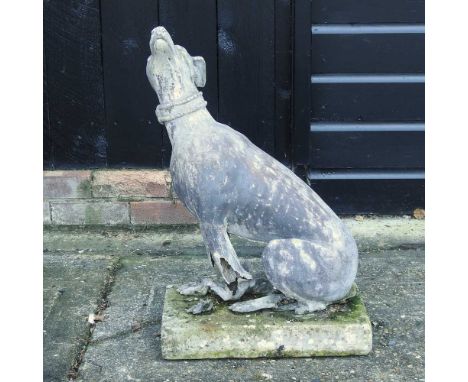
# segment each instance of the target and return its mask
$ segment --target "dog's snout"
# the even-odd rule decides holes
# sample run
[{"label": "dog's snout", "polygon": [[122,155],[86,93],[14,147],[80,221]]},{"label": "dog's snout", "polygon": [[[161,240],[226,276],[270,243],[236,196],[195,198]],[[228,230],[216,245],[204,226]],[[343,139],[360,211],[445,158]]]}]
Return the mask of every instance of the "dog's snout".
[{"label": "dog's snout", "polygon": [[[154,28],[151,33],[150,46],[152,54],[155,54],[159,49],[163,49],[164,45],[167,44],[169,47],[170,51],[174,52],[174,44],[170,35],[166,29],[161,26],[157,26],[159,27]],[[164,44],[161,44],[161,42],[164,42]]]},{"label": "dog's snout", "polygon": [[152,30],[151,34],[156,37],[166,37],[168,34],[167,30],[163,27],[162,26],[158,26]]}]

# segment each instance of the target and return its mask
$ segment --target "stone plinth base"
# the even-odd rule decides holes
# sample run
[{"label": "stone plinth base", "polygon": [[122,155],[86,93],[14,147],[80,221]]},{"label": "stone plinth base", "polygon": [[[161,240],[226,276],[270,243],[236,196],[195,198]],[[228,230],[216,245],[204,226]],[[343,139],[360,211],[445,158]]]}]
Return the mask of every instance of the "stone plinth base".
[{"label": "stone plinth base", "polygon": [[279,357],[340,356],[353,355],[367,355],[372,349],[372,335],[371,324],[364,305],[359,295],[351,299],[346,303],[333,305],[321,312],[300,316],[290,312],[281,312],[265,311],[247,314],[237,314],[229,311],[227,304],[215,302],[214,310],[210,313],[195,316],[185,311],[197,302],[197,298],[179,295],[175,287],[168,287],[165,296],[161,335],[162,339],[162,354],[164,359],[195,359]]}]

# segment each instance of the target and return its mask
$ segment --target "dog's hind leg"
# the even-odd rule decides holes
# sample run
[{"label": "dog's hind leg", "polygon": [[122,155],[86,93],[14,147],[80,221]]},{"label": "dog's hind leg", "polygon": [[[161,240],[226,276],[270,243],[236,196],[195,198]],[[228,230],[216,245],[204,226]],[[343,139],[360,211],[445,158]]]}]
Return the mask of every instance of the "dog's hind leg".
[{"label": "dog's hind leg", "polygon": [[325,245],[306,240],[296,239],[271,240],[264,250],[262,258],[265,274],[275,289],[281,291],[284,295],[297,301],[296,313],[301,314],[325,309],[327,305],[344,298],[349,293],[357,271],[357,249],[351,245],[344,250],[338,250],[332,245]]}]

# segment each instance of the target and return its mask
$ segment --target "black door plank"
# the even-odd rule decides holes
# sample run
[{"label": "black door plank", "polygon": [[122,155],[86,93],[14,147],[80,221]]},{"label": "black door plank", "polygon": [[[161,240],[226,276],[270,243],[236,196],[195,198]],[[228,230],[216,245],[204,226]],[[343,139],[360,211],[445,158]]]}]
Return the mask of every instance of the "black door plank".
[{"label": "black door plank", "polygon": [[311,85],[312,108],[312,121],[369,121],[374,122],[383,121],[388,122],[397,121],[424,121],[424,83],[315,83]]},{"label": "black door plank", "polygon": [[[205,59],[207,70],[207,79],[206,86],[200,90],[203,94],[208,104],[207,108],[214,118],[218,119],[218,69],[216,0],[200,0],[196,1],[180,0],[159,0],[159,11],[160,25],[164,26],[171,35],[175,43],[184,47],[193,56],[201,56]],[[171,149],[170,142],[165,131],[163,144],[164,154],[164,166],[169,165]]]},{"label": "black door plank", "polygon": [[404,214],[411,214],[414,209],[419,208],[424,208],[425,200],[424,194],[425,186],[424,179],[353,179],[331,180],[326,179],[322,180],[311,180],[310,183],[312,188],[336,213],[345,215],[354,214],[389,214],[393,215]]},{"label": "black door plank", "polygon": [[392,1],[384,0],[311,0],[312,8],[312,23],[316,24],[327,23],[420,23],[424,23],[424,0],[394,0]]},{"label": "black door plank", "polygon": [[50,137],[56,168],[77,168],[102,166],[106,164],[106,153],[107,143],[106,139],[103,88],[103,78],[101,60],[101,44],[99,0],[82,1],[62,0],[52,0],[44,3],[44,42],[46,62],[50,128]]},{"label": "black door plank", "polygon": [[47,73],[46,66],[45,49],[43,49],[43,166],[44,170],[53,168],[52,154],[50,138],[50,131],[49,108],[47,88]]},{"label": "black door plank", "polygon": [[311,17],[310,10],[311,4],[310,0],[298,0],[293,2],[293,53],[292,88],[293,92],[292,115],[292,159],[294,166],[301,165],[307,165],[309,158],[309,147],[308,143],[309,127],[311,116],[311,98],[310,85],[311,63],[311,54],[310,50],[311,44]]},{"label": "black door plank", "polygon": [[312,73],[424,73],[424,34],[411,33],[411,34],[322,34],[312,35]]},{"label": "black door plank", "polygon": [[226,0],[218,0],[218,9],[219,109],[219,121],[225,123],[244,134],[258,146],[269,153],[274,155],[274,110],[275,104],[274,71],[274,1]]},{"label": "black door plank", "polygon": [[288,166],[291,162],[291,100],[292,94],[291,90],[292,82],[291,74],[292,54],[292,5],[290,1],[286,0],[275,0],[275,49],[274,53],[275,57],[275,117],[274,121],[275,127],[275,140],[274,144],[275,150],[275,158]]},{"label": "black door plank", "polygon": [[199,0],[195,2],[184,0],[160,0],[160,25],[164,26],[171,35],[175,43],[184,47],[193,56],[202,56],[205,60],[207,68],[207,82],[205,87],[201,89],[208,104],[208,109],[215,119],[217,118],[218,110],[218,84],[217,61],[217,41],[216,0]]},{"label": "black door plank", "polygon": [[158,25],[158,2],[153,0],[143,0],[138,2],[138,6],[129,1],[102,1],[103,53],[105,88],[105,95],[109,142],[109,167],[153,167],[162,165],[162,139],[163,129],[157,122],[155,115],[155,109],[158,103],[157,97],[147,80],[145,72],[147,58],[150,54],[149,43],[151,30]]},{"label": "black door plank", "polygon": [[424,131],[377,131],[355,132],[350,131],[344,132],[314,132],[312,127],[310,138],[310,168],[322,169],[327,168],[412,168],[424,168]]}]

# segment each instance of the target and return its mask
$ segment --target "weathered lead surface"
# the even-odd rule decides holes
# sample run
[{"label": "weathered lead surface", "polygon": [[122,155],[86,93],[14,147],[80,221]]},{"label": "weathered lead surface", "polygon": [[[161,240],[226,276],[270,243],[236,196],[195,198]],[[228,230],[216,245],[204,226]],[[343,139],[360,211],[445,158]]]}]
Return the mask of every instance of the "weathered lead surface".
[{"label": "weathered lead surface", "polygon": [[237,314],[230,311],[226,303],[218,303],[213,298],[214,308],[212,312],[204,315],[195,316],[185,311],[194,304],[196,298],[180,295],[174,287],[168,287],[165,295],[161,334],[163,359],[237,358],[331,356],[354,355],[367,355],[372,349],[372,332],[370,320],[360,296],[355,296],[346,303],[332,305],[325,311],[302,316],[289,312],[264,311],[247,314]]},{"label": "weathered lead surface", "polygon": [[212,264],[216,266],[227,284],[252,279],[252,275],[242,267],[227,233],[254,240],[269,242],[263,254],[265,274],[274,287],[288,297],[296,299],[302,312],[321,310],[331,303],[341,299],[349,292],[356,275],[358,263],[358,253],[355,241],[347,228],[329,207],[312,189],[288,168],[253,144],[247,137],[228,126],[215,121],[206,108],[206,103],[197,88],[206,85],[206,67],[202,57],[193,57],[182,47],[175,44],[165,28],[160,26],[152,30],[150,42],[151,54],[148,58],[146,69],[147,76],[160,101],[156,111],[159,122],[164,123],[172,146],[170,168],[174,191],[200,223],[201,232]]}]

